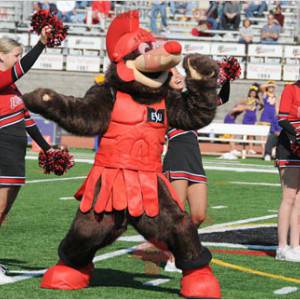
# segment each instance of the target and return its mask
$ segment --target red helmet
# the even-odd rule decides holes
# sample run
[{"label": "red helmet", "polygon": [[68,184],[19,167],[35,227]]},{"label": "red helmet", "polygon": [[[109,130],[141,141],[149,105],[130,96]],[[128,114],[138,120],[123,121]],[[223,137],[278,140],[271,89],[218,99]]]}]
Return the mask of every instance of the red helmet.
[{"label": "red helmet", "polygon": [[114,62],[119,62],[125,56],[137,49],[140,44],[144,42],[150,42],[155,41],[154,36],[149,32],[140,28],[139,25],[139,12],[136,10],[132,11],[129,11],[119,15],[113,20],[108,29],[106,40],[106,47],[110,60]]}]

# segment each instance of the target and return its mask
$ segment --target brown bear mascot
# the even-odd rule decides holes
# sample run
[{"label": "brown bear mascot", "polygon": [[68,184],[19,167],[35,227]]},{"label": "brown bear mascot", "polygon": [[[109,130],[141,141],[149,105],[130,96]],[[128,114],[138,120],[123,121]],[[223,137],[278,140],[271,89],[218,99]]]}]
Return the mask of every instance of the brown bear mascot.
[{"label": "brown bear mascot", "polygon": [[216,108],[218,66],[213,60],[199,54],[190,54],[183,59],[183,66],[186,72],[186,91],[182,93],[169,88],[170,69],[181,62],[181,46],[177,41],[158,42],[152,34],[139,27],[139,16],[137,11],[130,11],[117,16],[112,22],[108,30],[106,40],[107,52],[111,62],[102,85],[91,86],[83,98],[62,95],[48,89],[39,89],[24,95],[24,101],[30,110],[56,122],[65,129],[74,134],[90,136],[102,135],[94,164],[86,180],[75,196],[80,201],[80,206],[69,231],[59,246],[59,262],[45,273],[41,284],[41,288],[58,289],[80,289],[88,286],[93,269],[93,259],[96,251],[113,242],[125,231],[129,223],[150,242],[173,253],[177,268],[182,269],[181,296],[196,298],[217,298],[221,296],[220,287],[209,266],[212,256],[208,249],[201,245],[196,228],[180,203],[169,182],[162,173],[161,158],[166,131],[169,126],[186,130],[198,129],[210,123],[214,116]]}]

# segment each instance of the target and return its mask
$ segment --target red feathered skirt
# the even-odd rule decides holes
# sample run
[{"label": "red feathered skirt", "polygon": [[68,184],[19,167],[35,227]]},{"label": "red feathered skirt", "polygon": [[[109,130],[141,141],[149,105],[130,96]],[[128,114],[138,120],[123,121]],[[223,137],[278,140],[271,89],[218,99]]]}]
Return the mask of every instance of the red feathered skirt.
[{"label": "red feathered skirt", "polygon": [[[113,168],[94,165],[85,181],[75,195],[76,199],[81,200],[80,209],[84,214],[92,209],[97,213],[117,211],[128,209],[130,216],[138,217],[145,213],[148,217],[156,217],[159,213],[158,184],[158,178],[161,179],[168,189],[173,201],[175,201],[183,212],[184,208],[177,196],[176,192],[166,177],[162,173]],[[96,195],[96,188],[97,184],[101,179],[101,187],[99,193]]]}]

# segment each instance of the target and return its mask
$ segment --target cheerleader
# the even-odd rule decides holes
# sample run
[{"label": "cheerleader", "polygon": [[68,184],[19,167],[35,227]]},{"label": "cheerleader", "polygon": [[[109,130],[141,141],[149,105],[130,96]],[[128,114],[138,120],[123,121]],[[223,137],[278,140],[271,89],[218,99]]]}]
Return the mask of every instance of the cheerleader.
[{"label": "cheerleader", "polygon": [[260,120],[262,124],[266,124],[270,125],[270,130],[266,144],[265,148],[264,159],[270,162],[272,154],[272,149],[276,146],[279,134],[281,129],[280,128],[276,114],[276,99],[275,90],[276,86],[274,81],[268,81],[267,84],[261,86],[263,93],[263,109]]},{"label": "cheerleader", "polygon": [[[279,169],[282,189],[282,198],[278,216],[278,247],[276,253],[276,259],[300,262],[300,249],[299,245],[300,233],[300,228],[299,224],[300,216],[300,133],[299,129],[300,119],[300,80],[292,84],[286,85],[282,93],[279,108],[279,112],[278,116],[280,125],[282,129],[279,138],[276,150],[276,163]],[[290,229],[290,245],[288,245],[288,232]]]},{"label": "cheerleader", "polygon": [[[184,206],[187,200],[189,205],[191,218],[195,226],[199,227],[206,217],[207,203],[207,178],[203,167],[201,154],[198,141],[198,136],[197,131],[186,131],[172,128],[167,131],[168,144],[168,148],[163,161],[163,170],[164,172],[171,182],[176,191],[177,195]],[[172,76],[170,81],[170,85],[174,90],[183,91],[185,87],[184,78],[176,68],[171,68]],[[217,105],[221,105],[229,100],[230,86],[230,81],[225,81],[220,91],[218,99],[216,99]],[[181,270],[177,269],[174,262],[174,259],[171,254],[164,269],[166,272],[181,272]]]},{"label": "cheerleader", "polygon": [[[254,125],[257,121],[257,110],[259,109],[261,110],[263,106],[262,105],[259,95],[259,87],[256,85],[252,85],[249,89],[248,93],[247,100],[241,102],[241,104],[245,104],[246,106],[245,112],[242,120],[242,124],[249,125]],[[248,151],[251,155],[256,153],[253,149],[253,144],[251,143],[250,142],[249,147],[250,147]]]},{"label": "cheerleader", "polygon": [[[224,123],[227,124],[235,124],[236,120],[236,119],[239,115],[243,113],[246,108],[246,105],[244,104],[236,104],[229,113],[226,114],[224,118]],[[228,153],[226,153],[222,156],[220,157],[224,158],[224,156],[228,159],[237,159],[241,154],[241,152],[236,149],[236,146],[234,142],[230,142],[230,147],[231,151]],[[223,136],[229,139],[229,138],[233,138],[233,135],[227,134]]]},{"label": "cheerleader", "polygon": [[[206,217],[207,201],[207,178],[203,167],[201,153],[199,147],[197,131],[186,131],[172,128],[167,132],[168,144],[168,148],[163,163],[163,169],[174,187],[180,200],[184,205],[187,199],[189,204],[191,217],[194,224],[199,227]],[[180,74],[176,68],[172,68],[172,77],[169,85],[176,90],[184,90],[184,77]],[[219,106],[229,100],[230,86],[230,82],[226,80],[220,91],[219,96],[216,100]]]},{"label": "cheerleader", "polygon": [[[21,186],[25,183],[25,157],[27,142],[26,131],[31,136],[44,151],[48,151],[50,147],[43,137],[38,129],[34,120],[32,119],[21,98],[21,94],[15,85],[14,82],[25,74],[32,66],[42,52],[47,42],[48,27],[44,27],[42,31],[40,40],[34,48],[23,58],[19,61],[22,51],[21,44],[14,40],[4,37],[0,39],[0,226],[14,203]],[[10,282],[11,278],[5,276],[6,268],[0,265],[0,282]]]}]

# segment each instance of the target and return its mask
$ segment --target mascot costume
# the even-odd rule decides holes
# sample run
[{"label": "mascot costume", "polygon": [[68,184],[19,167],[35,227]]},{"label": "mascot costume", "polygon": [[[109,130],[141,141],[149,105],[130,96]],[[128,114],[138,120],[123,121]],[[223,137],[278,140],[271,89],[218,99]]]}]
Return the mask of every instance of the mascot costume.
[{"label": "mascot costume", "polygon": [[111,63],[105,75],[105,83],[91,87],[83,98],[61,95],[50,89],[39,89],[24,95],[24,101],[30,110],[56,122],[65,129],[74,134],[90,136],[102,135],[94,164],[87,178],[75,196],[80,201],[80,206],[69,231],[60,244],[58,251],[60,260],[45,273],[41,283],[41,288],[58,289],[80,289],[88,286],[93,269],[93,258],[97,250],[115,241],[126,229],[128,222],[149,241],[162,249],[171,251],[174,255],[177,268],[182,269],[181,295],[185,297],[206,298],[217,298],[221,296],[220,287],[209,266],[212,256],[208,249],[201,245],[196,228],[180,203],[170,183],[162,173],[161,158],[166,130],[169,126],[186,130],[197,129],[209,124],[214,117],[216,108],[218,67],[217,63],[209,58],[198,54],[192,54],[185,57],[182,63],[187,75],[186,80],[187,91],[181,93],[169,88],[170,69],[181,62],[181,46],[177,41],[158,42],[152,34],[139,27],[139,16],[137,11],[130,11],[117,16],[112,22],[107,32],[106,47]]}]

